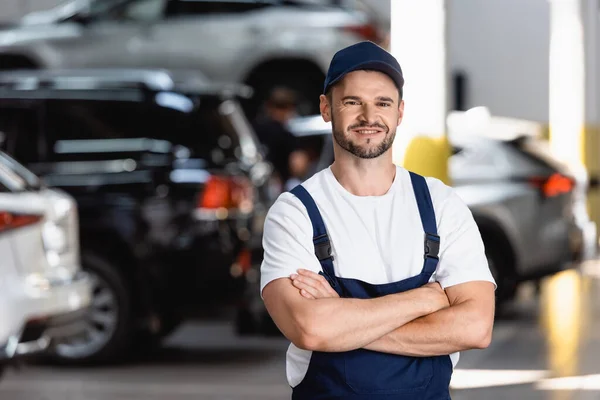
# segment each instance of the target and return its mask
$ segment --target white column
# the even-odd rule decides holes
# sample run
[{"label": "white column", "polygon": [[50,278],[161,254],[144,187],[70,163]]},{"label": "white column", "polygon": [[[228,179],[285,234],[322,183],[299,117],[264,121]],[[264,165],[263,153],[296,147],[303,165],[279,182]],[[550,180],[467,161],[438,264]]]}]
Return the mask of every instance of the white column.
[{"label": "white column", "polygon": [[595,0],[586,0],[583,4],[582,15],[583,13],[583,31],[585,47],[584,48],[586,64],[585,65],[585,123],[597,126],[600,121],[599,98],[600,82],[598,75],[598,67],[600,66],[598,58],[598,48],[599,42],[598,37],[600,30],[598,25],[600,17],[600,4]]},{"label": "white column", "polygon": [[[599,136],[600,132],[598,104],[598,61],[597,57],[599,8],[597,0],[550,0],[550,30],[549,89],[549,119],[550,143],[552,151],[573,168],[578,185],[575,194],[577,198],[575,215],[579,223],[587,226],[583,237],[586,243],[593,238],[596,244],[597,230],[594,224],[600,224],[600,194],[597,189],[587,192],[588,179],[590,175],[598,177],[600,169],[599,157],[600,147]],[[595,256],[595,246],[585,248],[585,257]],[[594,222],[588,224],[588,217]]]},{"label": "white column", "polygon": [[397,134],[394,150],[394,159],[397,164],[403,164],[407,147],[416,136],[425,136],[436,139],[443,139],[446,131],[446,120],[448,112],[448,74],[446,50],[447,46],[446,31],[446,0],[391,0],[391,39],[390,46],[391,52],[398,60],[402,68],[405,79],[404,95],[405,103],[405,115]]},{"label": "white column", "polygon": [[549,109],[550,143],[553,152],[565,161],[574,167],[582,166],[583,155],[582,150],[585,115],[585,64],[583,19],[581,6],[583,0],[550,0],[550,49],[549,72]]}]

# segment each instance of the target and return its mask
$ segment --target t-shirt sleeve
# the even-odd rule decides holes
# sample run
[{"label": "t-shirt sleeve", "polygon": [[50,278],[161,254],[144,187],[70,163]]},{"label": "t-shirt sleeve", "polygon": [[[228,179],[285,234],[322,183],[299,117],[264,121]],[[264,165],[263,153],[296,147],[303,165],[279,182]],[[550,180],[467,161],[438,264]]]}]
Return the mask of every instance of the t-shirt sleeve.
[{"label": "t-shirt sleeve", "polygon": [[436,279],[444,289],[448,287],[472,281],[488,281],[496,284],[489,268],[481,235],[478,227],[469,208],[453,189],[438,181],[433,184],[438,186],[439,192],[443,193],[437,205],[434,199],[434,207],[439,215],[438,224],[438,233],[441,238],[441,242],[438,266],[436,272]]},{"label": "t-shirt sleeve", "polygon": [[314,253],[314,247],[312,239],[313,231],[312,225],[305,208],[301,201],[292,194],[287,192],[280,195],[268,212],[264,223],[263,240],[264,257],[261,266],[261,283],[260,288],[261,296],[264,288],[269,282],[281,278],[286,278],[300,269],[305,269],[317,272],[321,271],[321,266]]}]

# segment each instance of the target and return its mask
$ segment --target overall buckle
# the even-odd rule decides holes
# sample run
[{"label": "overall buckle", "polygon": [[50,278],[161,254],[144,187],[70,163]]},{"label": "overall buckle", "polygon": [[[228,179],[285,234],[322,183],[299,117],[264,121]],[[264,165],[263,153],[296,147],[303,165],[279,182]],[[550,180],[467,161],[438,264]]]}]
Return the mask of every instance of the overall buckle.
[{"label": "overall buckle", "polygon": [[434,234],[426,233],[425,244],[425,258],[431,258],[439,260],[440,240],[440,236]]},{"label": "overall buckle", "polygon": [[[314,238],[314,242],[315,254],[319,261],[325,260],[329,258],[333,260],[331,244],[326,234]],[[326,240],[319,240],[324,239]]]}]

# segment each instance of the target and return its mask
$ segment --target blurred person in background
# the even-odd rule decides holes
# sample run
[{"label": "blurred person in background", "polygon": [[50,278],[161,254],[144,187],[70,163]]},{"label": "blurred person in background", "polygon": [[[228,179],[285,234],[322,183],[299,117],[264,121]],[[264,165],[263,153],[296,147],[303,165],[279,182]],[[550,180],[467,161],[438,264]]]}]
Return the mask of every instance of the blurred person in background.
[{"label": "blurred person in background", "polygon": [[392,145],[404,111],[402,92],[404,80],[400,66],[395,58],[382,48],[370,42],[362,42],[339,51],[331,62],[320,101],[322,119],[332,124],[335,160],[332,165],[279,197],[267,214],[263,236],[264,258],[261,268],[261,294],[268,311],[279,328],[291,342],[287,355],[287,378],[295,399],[323,399],[327,398],[444,400],[450,398],[449,385],[460,351],[487,347],[491,341],[495,299],[495,283],[488,266],[480,233],[469,209],[453,190],[437,179],[420,176],[392,164]]},{"label": "blurred person in background", "polygon": [[290,133],[286,127],[287,122],[292,118],[296,116],[297,101],[295,91],[284,87],[278,87],[273,89],[264,105],[263,113],[257,117],[253,125],[260,142],[265,146],[266,158],[272,163],[276,173],[283,184],[290,178],[290,156],[295,149],[295,137]]},{"label": "blurred person in background", "polygon": [[288,191],[292,190],[296,186],[302,183],[306,178],[309,172],[312,162],[308,152],[303,149],[297,149],[292,152],[289,157],[289,169],[290,175],[288,180],[286,181],[284,190]]}]

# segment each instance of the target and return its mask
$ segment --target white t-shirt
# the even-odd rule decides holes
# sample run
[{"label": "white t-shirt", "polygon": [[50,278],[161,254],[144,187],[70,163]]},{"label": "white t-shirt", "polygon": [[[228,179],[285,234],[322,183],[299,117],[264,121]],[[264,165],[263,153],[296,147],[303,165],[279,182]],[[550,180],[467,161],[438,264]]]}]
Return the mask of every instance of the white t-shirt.
[{"label": "white t-shirt", "polygon": [[[331,242],[335,273],[337,277],[358,279],[373,284],[383,284],[403,280],[419,274],[423,270],[424,240],[423,229],[409,173],[398,166],[396,176],[390,190],[382,196],[356,196],[348,192],[337,180],[329,168],[318,173],[303,183],[304,188],[310,193],[317,205],[324,221]],[[426,178],[434,207],[438,231],[441,241],[438,266],[430,281],[438,281],[443,288],[471,281],[480,280],[494,282],[488,266],[480,233],[469,209],[452,189],[436,178]],[[264,258],[261,268],[261,291],[271,281],[289,276],[301,268],[317,272],[321,271],[321,266],[314,253],[312,225],[305,207],[297,197],[290,193],[286,192],[281,194],[269,211],[265,222],[263,238]],[[312,352],[300,349],[291,344],[287,353],[286,365],[288,382],[293,387],[299,384],[306,375]],[[453,365],[457,364],[459,353],[451,354]]]}]

